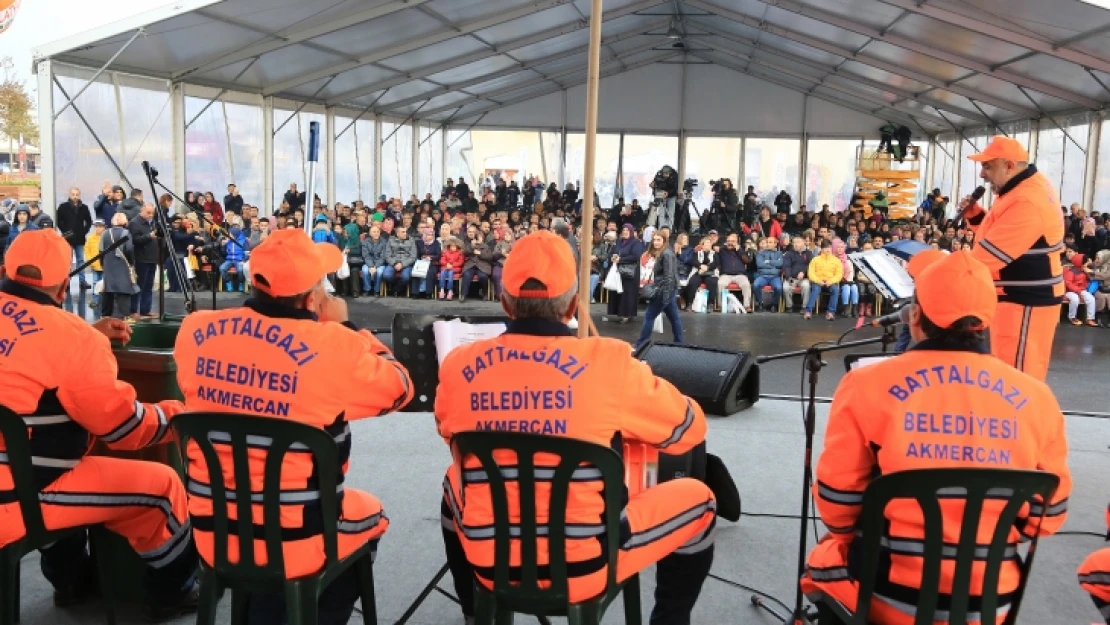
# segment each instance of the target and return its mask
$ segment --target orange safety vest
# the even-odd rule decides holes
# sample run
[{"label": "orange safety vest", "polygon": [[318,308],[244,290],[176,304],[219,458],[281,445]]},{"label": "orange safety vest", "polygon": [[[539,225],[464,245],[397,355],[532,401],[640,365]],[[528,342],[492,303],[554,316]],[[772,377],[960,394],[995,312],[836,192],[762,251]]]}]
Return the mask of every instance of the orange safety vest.
[{"label": "orange safety vest", "polygon": [[[248,300],[244,307],[214,311],[198,311],[184,318],[175,346],[179,385],[188,411],[219,411],[287,419],[320,427],[335,438],[342,467],[338,480],[341,495],[351,447],[350,421],[383,415],[398,410],[412,398],[412,383],[407,371],[369,331],[356,329],[353,325],[318,321],[311,312]],[[306,514],[307,508],[320,505],[312,456],[297,452],[295,445],[284,458],[281,483],[283,540],[300,541],[320,535],[319,514]],[[210,562],[212,555],[212,497],[205,461],[198,447],[189,444],[190,479],[186,485],[198,550]],[[253,492],[261,492],[268,440],[258,440],[249,456]],[[234,489],[232,456],[229,448],[219,447],[226,489]],[[286,556],[286,572],[316,569],[313,563],[292,561]],[[256,562],[267,562],[262,539],[256,541]],[[253,506],[254,521],[263,519],[262,503]],[[233,502],[229,507],[229,519],[236,519],[237,509]]]},{"label": "orange safety vest", "polygon": [[[848,552],[857,535],[856,525],[867,484],[876,476],[906,470],[930,468],[1001,468],[1042,470],[1058,475],[1061,481],[1052,501],[1025,505],[1010,535],[1013,558],[1020,538],[1054,533],[1063,525],[1071,486],[1063,415],[1049,387],[988,354],[948,349],[927,339],[899,357],[849,372],[843,379],[835,395],[829,416],[824,449],[817,464],[814,491],[818,510],[830,533],[809,555],[809,571],[802,584],[807,593],[821,590],[854,609],[859,574],[849,563]],[[924,533],[922,513],[915,502],[895,501],[887,507],[888,528],[883,538],[885,551],[875,592],[882,609],[912,615],[920,587]],[[959,541],[963,511],[963,502],[957,495],[941,500],[945,543],[954,547]],[[1004,502],[985,502],[978,534],[978,543],[988,546]],[[1015,562],[1003,565],[999,581],[1001,610],[1018,584],[1019,570]],[[941,603],[951,588],[954,560],[941,569]],[[972,568],[973,592],[981,592],[983,568]],[[1037,527],[1044,505],[1048,506],[1043,526]]]},{"label": "orange safety vest", "polygon": [[[0,285],[0,387],[4,388],[2,404],[23,417],[30,430],[30,445],[35,476],[40,491],[77,466],[96,437],[113,449],[134,450],[168,440],[170,433],[168,419],[182,410],[181,402],[171,400],[149,405],[139,402],[133,386],[117,379],[118,368],[108,338],[79,317],[65,311],[48,295],[8,279]],[[0,460],[0,504],[15,503],[14,488],[5,453]]]},{"label": "orange safety vest", "polygon": [[991,271],[1000,301],[1030,306],[1058,306],[1065,292],[1061,255],[1064,249],[1064,226],[1057,193],[1051,182],[1031,164],[1027,169],[1001,188],[989,212],[968,216],[968,223],[977,236],[972,252],[974,257],[984,263]]},{"label": "orange safety vest", "polygon": [[[683,454],[704,439],[707,427],[702,409],[665,380],[655,377],[645,363],[631,359],[628,343],[608,338],[577,339],[565,324],[535,320],[513,320],[502,336],[455,348],[442,363],[434,411],[440,435],[448,442],[455,433],[471,431],[506,431],[569,437],[613,448],[620,453],[625,439],[647,443],[671,454]],[[449,470],[445,491],[467,557],[481,577],[491,580],[494,556],[492,507],[487,478],[478,460],[470,459],[461,477],[455,464]],[[597,469],[584,467],[576,470],[569,493],[566,523],[568,576],[579,577],[602,571],[606,563],[600,537],[604,535],[602,485]],[[550,490],[543,482],[543,457],[537,458],[536,511],[540,529],[547,522]],[[510,455],[497,459],[508,484],[511,514],[518,514]],[[546,564],[546,541],[540,538],[538,548],[540,565]],[[514,549],[513,564],[518,564],[519,552]]]}]

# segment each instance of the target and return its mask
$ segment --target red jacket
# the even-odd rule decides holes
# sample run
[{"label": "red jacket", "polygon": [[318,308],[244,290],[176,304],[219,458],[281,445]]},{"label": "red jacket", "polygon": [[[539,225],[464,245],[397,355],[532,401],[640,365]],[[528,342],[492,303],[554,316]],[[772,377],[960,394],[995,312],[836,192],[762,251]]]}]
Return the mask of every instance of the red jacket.
[{"label": "red jacket", "polygon": [[212,202],[206,202],[203,207],[205,211],[210,213],[214,222],[221,225],[224,223],[224,212],[219,202],[214,201]]},{"label": "red jacket", "polygon": [[442,253],[440,259],[440,268],[446,268],[449,264],[456,279],[461,276],[462,268],[465,258],[461,250],[457,249],[453,251],[445,249]]},{"label": "red jacket", "polygon": [[1065,269],[1063,274],[1066,290],[1067,292],[1080,293],[1085,292],[1089,285],[1089,278],[1083,269],[1086,257],[1082,254],[1077,253],[1072,256],[1071,261],[1072,266]]}]

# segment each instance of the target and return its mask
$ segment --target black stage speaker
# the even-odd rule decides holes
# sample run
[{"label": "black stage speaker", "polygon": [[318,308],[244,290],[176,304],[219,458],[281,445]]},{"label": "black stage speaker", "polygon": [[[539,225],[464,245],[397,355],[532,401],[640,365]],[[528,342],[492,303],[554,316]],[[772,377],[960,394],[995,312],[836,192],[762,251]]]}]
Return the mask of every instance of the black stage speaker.
[{"label": "black stage speaker", "polygon": [[647,363],[654,374],[672,383],[680,391],[697,402],[706,413],[723,416],[727,416],[751,406],[759,399],[759,367],[750,353],[673,343],[649,343],[636,352],[637,358]]}]

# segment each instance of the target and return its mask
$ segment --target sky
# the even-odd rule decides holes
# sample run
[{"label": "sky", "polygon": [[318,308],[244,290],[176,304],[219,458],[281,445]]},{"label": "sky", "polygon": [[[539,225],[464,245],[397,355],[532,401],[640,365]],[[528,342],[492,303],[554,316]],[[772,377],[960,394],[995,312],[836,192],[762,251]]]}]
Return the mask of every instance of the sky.
[{"label": "sky", "polygon": [[21,80],[33,95],[37,88],[31,68],[33,48],[59,39],[140,13],[171,2],[160,0],[23,0],[10,29],[0,34],[0,57],[9,56],[13,58],[16,77]]}]

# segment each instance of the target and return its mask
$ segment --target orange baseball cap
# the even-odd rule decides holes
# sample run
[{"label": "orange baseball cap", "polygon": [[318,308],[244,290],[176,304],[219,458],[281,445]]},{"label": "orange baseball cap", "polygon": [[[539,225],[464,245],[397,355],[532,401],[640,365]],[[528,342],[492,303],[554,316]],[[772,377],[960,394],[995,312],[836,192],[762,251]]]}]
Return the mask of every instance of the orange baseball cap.
[{"label": "orange baseball cap", "polygon": [[[548,231],[541,230],[523,237],[515,243],[503,267],[502,284],[504,291],[514,298],[528,298],[549,299],[563,295],[575,286],[577,267],[568,241]],[[522,290],[522,286],[531,278],[543,283],[547,288],[538,290]]]},{"label": "orange baseball cap", "polygon": [[[52,287],[66,282],[69,276],[72,249],[67,241],[54,229],[27,230],[18,236],[8,249],[4,261],[7,277],[22,284],[38,287]],[[36,267],[41,275],[39,280],[20,276],[16,273],[20,267]]]},{"label": "orange baseball cap", "polygon": [[[249,263],[253,286],[273,297],[290,297],[311,291],[328,274],[337,270],[343,264],[343,255],[337,246],[329,243],[314,243],[307,233],[297,227],[273,231],[256,249],[252,250]],[[256,279],[263,278],[265,285]]]},{"label": "orange baseball cap", "polygon": [[928,249],[920,252],[912,256],[906,267],[907,271],[911,277],[916,279],[924,269],[933,263],[943,258],[948,252],[940,250]]},{"label": "orange baseball cap", "polygon": [[934,255],[931,262],[924,260],[918,265],[919,275],[915,276],[916,299],[924,314],[940,328],[947,328],[963,317],[974,316],[981,320],[980,329],[988,328],[997,308],[997,296],[990,270],[966,250],[944,255]]},{"label": "orange baseball cap", "polygon": [[1019,142],[1012,138],[1004,136],[995,136],[984,150],[977,154],[970,155],[966,158],[973,161],[980,162],[1002,159],[1018,162],[1029,162],[1028,152],[1025,147]]}]

